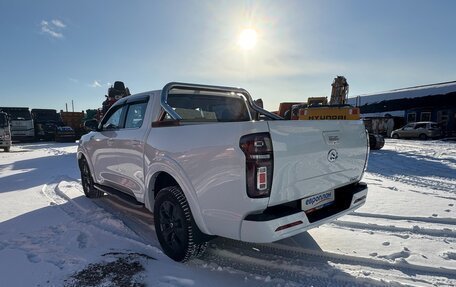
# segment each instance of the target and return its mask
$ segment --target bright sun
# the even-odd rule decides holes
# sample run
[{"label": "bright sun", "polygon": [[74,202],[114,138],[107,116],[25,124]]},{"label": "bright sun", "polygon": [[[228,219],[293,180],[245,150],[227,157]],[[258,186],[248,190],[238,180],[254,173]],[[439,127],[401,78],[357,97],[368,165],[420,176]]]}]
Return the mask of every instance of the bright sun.
[{"label": "bright sun", "polygon": [[244,29],[240,34],[239,38],[239,42],[238,42],[241,48],[245,50],[249,50],[254,48],[256,44],[257,40],[257,33],[254,29],[248,28],[250,29]]}]

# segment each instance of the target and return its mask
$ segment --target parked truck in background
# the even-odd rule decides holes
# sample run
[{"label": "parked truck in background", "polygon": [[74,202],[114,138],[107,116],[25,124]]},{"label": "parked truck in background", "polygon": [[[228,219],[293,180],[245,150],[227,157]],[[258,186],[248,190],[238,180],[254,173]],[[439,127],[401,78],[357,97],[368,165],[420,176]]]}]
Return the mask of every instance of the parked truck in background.
[{"label": "parked truck in background", "polygon": [[32,109],[31,112],[32,118],[34,122],[35,136],[36,140],[41,140],[54,141],[56,133],[57,127],[61,125],[61,121],[55,109]]},{"label": "parked truck in background", "polygon": [[155,232],[165,254],[177,261],[184,261],[202,254],[210,237],[219,236],[249,242],[272,242],[295,235],[351,212],[364,204],[367,194],[367,187],[361,180],[367,164],[368,150],[366,129],[361,121],[289,121],[256,106],[246,89],[178,83],[169,83],[162,90],[143,93],[119,99],[109,110],[95,130],[83,136],[79,142],[77,156],[84,193],[88,197],[95,198],[107,193],[113,194],[133,204],[142,205],[154,213]]},{"label": "parked truck in background", "polygon": [[12,142],[11,137],[10,122],[8,114],[4,112],[0,112],[0,147],[1,149],[2,147],[5,152],[9,152],[10,151],[11,143]]},{"label": "parked truck in background", "polygon": [[[85,132],[85,130],[83,126],[83,122],[85,117],[85,113],[83,111],[79,112],[64,112],[62,109],[60,112],[60,116],[63,123],[63,125],[67,127],[66,130],[67,132],[71,131],[67,128],[69,127],[72,129],[73,133],[72,138],[73,136],[73,140],[75,139],[79,139]],[[71,135],[67,134],[68,138]],[[64,131],[65,129],[61,130]]]},{"label": "parked truck in background", "polygon": [[0,107],[0,111],[2,111],[8,114],[10,119],[10,123],[12,139],[14,141],[31,141],[35,140],[35,135],[33,119],[32,119],[30,111],[28,107]]}]

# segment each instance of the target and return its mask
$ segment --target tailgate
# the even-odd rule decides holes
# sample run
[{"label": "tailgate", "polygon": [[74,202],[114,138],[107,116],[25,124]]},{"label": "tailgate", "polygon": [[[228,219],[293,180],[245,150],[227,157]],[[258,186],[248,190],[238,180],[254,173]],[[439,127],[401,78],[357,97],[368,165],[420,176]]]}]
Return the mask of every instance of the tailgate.
[{"label": "tailgate", "polygon": [[268,121],[273,145],[274,161],[273,181],[269,204],[271,206],[303,198],[329,190],[360,180],[364,167],[368,150],[365,127],[361,121],[309,121],[298,120],[294,121]]}]

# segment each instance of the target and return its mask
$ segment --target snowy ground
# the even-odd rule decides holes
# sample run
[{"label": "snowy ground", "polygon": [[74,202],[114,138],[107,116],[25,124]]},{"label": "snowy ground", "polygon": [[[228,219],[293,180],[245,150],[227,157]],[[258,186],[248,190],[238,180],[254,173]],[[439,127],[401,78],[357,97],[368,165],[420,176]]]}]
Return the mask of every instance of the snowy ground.
[{"label": "snowy ground", "polygon": [[369,159],[369,168],[363,179],[370,185],[367,204],[353,214],[345,216],[334,222],[300,235],[272,244],[248,244],[222,239],[212,240],[204,258],[184,264],[174,263],[162,253],[153,230],[153,217],[143,209],[128,207],[109,196],[96,200],[89,200],[83,196],[75,156],[76,144],[42,143],[13,146],[11,153],[0,153],[0,286],[256,286],[456,286],[456,142],[387,140],[384,149],[372,152]]}]

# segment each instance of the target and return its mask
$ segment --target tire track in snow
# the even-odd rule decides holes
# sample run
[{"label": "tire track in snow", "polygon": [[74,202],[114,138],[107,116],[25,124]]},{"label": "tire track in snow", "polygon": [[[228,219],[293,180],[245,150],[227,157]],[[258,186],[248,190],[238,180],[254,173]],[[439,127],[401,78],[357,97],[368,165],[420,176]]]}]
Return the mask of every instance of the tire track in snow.
[{"label": "tire track in snow", "polygon": [[404,236],[394,233],[399,233],[416,234],[437,237],[456,238],[456,231],[449,229],[439,229],[423,228],[415,225],[411,228],[393,226],[389,225],[390,226],[381,225],[373,223],[367,223],[347,221],[341,220],[340,219],[328,224],[337,228],[352,229],[356,229],[368,231],[378,231],[405,238]]},{"label": "tire track in snow", "polygon": [[[90,200],[83,197],[87,203],[86,207],[77,202],[69,195],[62,190],[59,186],[63,181],[70,182],[68,183],[75,182],[79,185],[79,181],[66,176],[61,176],[51,184],[45,184],[42,189],[42,193],[65,213],[69,216],[77,221],[77,223],[94,227],[98,230],[108,233],[113,236],[121,237],[132,242],[144,245],[146,242],[132,230],[120,219],[107,212]],[[82,190],[75,190],[82,196],[84,196]]]},{"label": "tire track in snow", "polygon": [[419,217],[401,216],[382,214],[376,214],[356,211],[356,212],[349,214],[352,216],[365,217],[376,218],[393,220],[410,221],[414,221],[430,223],[441,224],[445,224],[449,225],[456,226],[456,219],[452,218],[445,218],[423,217]]},{"label": "tire track in snow", "polygon": [[261,250],[251,246],[245,246],[236,242],[234,246],[220,246],[208,248],[207,253],[202,259],[192,263],[206,268],[216,263],[215,270],[233,269],[254,274],[259,274],[270,279],[281,279],[290,280],[304,286],[395,286],[390,282],[382,282],[382,280],[378,280],[353,276],[338,269],[324,261],[319,257],[315,258],[304,257],[300,259],[296,258],[296,253],[292,256],[284,256],[274,252]]},{"label": "tire track in snow", "polygon": [[456,202],[456,197],[446,196],[439,195],[434,193],[427,192],[411,189],[408,190],[411,192],[420,193],[418,194],[433,196],[439,198],[452,200]]},{"label": "tire track in snow", "polygon": [[[242,270],[254,270],[262,268],[269,272],[270,270],[279,271],[285,275],[298,280],[303,276],[316,276],[324,280],[331,278],[330,282],[343,283],[335,285],[357,286],[355,285],[365,286],[366,284],[386,286],[402,285],[405,280],[416,282],[417,275],[432,277],[439,276],[452,280],[456,280],[456,270],[418,265],[400,261],[390,262],[386,260],[378,260],[370,258],[333,253],[325,251],[305,249],[297,247],[285,246],[277,243],[267,244],[251,244],[237,241],[223,240],[221,246],[211,246],[208,250],[209,254],[207,260],[211,262],[216,262],[221,265],[233,266],[233,268],[242,268]],[[353,269],[369,269],[366,283],[362,282],[363,278],[350,276],[344,273],[339,274],[337,270],[327,263],[341,264],[349,266]],[[390,273],[393,271],[398,271],[398,276],[390,282],[385,282],[384,278],[391,278]],[[414,274],[413,277],[406,274]],[[430,282],[423,281],[430,285]]]},{"label": "tire track in snow", "polygon": [[[110,218],[107,224],[97,221],[88,223],[98,229],[126,239],[141,245],[147,245],[147,248],[153,248],[155,253],[163,253],[155,234],[155,229],[153,223],[153,216],[145,207],[139,207],[124,203],[114,196],[106,195],[100,198],[94,199],[89,199],[85,197],[80,181],[76,179],[66,176],[60,177],[71,186],[64,190],[59,188],[61,181],[56,185],[57,193],[66,198],[69,198],[69,202],[75,206],[81,206],[70,197],[67,193],[78,194],[89,204],[100,213]],[[113,229],[120,229],[129,233],[125,237],[123,233],[115,232]],[[110,229],[105,225],[114,222],[114,228]],[[88,211],[93,213],[92,208]],[[80,209],[83,210],[82,206]]]},{"label": "tire track in snow", "polygon": [[456,270],[452,269],[443,268],[418,265],[399,261],[394,263],[382,260],[378,260],[370,258],[335,253],[324,251],[312,250],[281,245],[276,243],[268,245],[260,245],[264,248],[268,248],[271,250],[275,250],[282,254],[286,254],[290,256],[297,256],[298,254],[302,256],[312,256],[325,259],[331,261],[345,264],[356,265],[360,264],[364,266],[377,267],[381,268],[383,270],[387,270],[394,269],[403,271],[407,273],[411,271],[414,273],[420,273],[423,275],[441,275],[448,278],[456,279]]},{"label": "tire track in snow", "polygon": [[429,178],[409,175],[405,176],[397,175],[387,175],[383,174],[373,171],[369,171],[369,173],[377,177],[384,178],[413,186],[414,186],[437,190],[447,192],[452,194],[456,194],[456,181],[445,178]]}]

